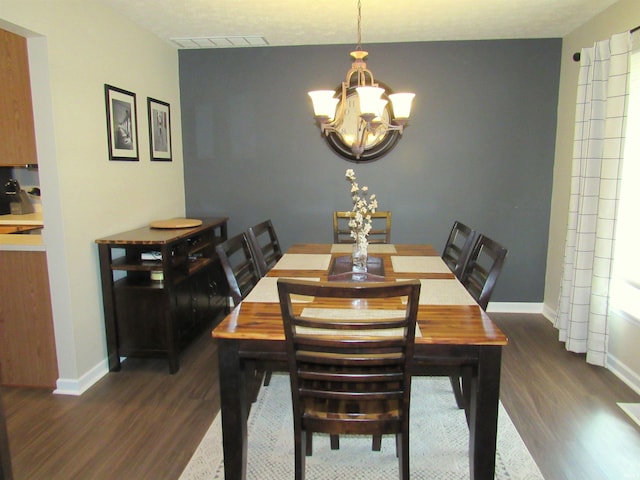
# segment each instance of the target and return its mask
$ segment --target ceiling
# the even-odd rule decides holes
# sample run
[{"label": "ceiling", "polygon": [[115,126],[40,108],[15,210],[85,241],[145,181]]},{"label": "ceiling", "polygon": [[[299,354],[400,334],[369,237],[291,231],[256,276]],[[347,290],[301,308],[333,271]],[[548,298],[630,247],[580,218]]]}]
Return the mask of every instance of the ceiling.
[{"label": "ceiling", "polygon": [[[171,40],[190,38],[214,38],[196,42],[209,48],[216,47],[253,46],[263,44],[274,46],[338,44],[357,44],[357,0],[99,0],[139,25],[180,48],[197,47],[196,43]],[[373,43],[429,41],[532,38],[556,38],[564,36],[616,2],[618,0],[362,0],[362,44]]]}]

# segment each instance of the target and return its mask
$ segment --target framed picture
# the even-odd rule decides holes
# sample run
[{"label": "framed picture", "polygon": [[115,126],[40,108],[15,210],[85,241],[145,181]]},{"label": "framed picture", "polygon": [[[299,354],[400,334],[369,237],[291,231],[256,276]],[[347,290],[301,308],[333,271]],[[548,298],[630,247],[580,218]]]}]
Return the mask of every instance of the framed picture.
[{"label": "framed picture", "polygon": [[171,142],[170,104],[148,97],[147,100],[149,120],[149,132],[151,159],[153,161],[172,161]]},{"label": "framed picture", "polygon": [[105,84],[105,100],[106,104],[109,157],[110,160],[139,161],[138,147],[137,124],[136,94]]}]

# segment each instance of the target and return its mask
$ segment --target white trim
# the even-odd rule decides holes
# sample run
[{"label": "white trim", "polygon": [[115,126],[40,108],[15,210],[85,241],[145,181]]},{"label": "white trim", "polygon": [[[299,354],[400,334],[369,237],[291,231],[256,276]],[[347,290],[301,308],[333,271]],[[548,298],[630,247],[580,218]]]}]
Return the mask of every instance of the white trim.
[{"label": "white trim", "polygon": [[554,323],[557,316],[557,314],[556,310],[550,307],[546,304],[544,304],[543,307],[542,313],[552,324]]},{"label": "white trim", "polygon": [[640,425],[640,403],[616,403],[636,424]]},{"label": "white trim", "polygon": [[607,358],[607,369],[609,370],[627,385],[637,393],[640,394],[640,375],[632,370],[624,364],[618,361],[615,357],[608,353]]},{"label": "white trim", "polygon": [[488,305],[487,312],[504,313],[543,313],[543,303],[511,302],[490,302]]},{"label": "white trim", "polygon": [[78,379],[57,379],[57,387],[54,391],[53,394],[71,395],[78,396],[82,394],[109,372],[108,363],[106,359],[105,359]]},{"label": "white trim", "polygon": [[611,307],[611,311],[619,318],[627,323],[636,327],[640,327],[640,318],[637,318],[624,310]]}]

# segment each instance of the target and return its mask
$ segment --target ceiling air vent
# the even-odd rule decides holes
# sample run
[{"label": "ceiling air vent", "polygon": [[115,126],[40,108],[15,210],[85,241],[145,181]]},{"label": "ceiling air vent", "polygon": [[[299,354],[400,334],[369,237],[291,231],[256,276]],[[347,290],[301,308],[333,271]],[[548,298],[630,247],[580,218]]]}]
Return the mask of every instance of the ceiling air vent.
[{"label": "ceiling air vent", "polygon": [[197,37],[171,38],[170,40],[181,49],[218,48],[253,47],[270,45],[263,36],[215,36],[213,37]]}]

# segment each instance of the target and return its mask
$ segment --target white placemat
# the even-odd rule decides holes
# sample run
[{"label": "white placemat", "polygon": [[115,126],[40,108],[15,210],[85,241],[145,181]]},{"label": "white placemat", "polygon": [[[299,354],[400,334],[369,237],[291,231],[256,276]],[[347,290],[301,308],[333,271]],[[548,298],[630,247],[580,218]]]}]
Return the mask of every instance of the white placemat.
[{"label": "white placemat", "polygon": [[[279,303],[277,284],[278,277],[262,277],[243,301],[246,303],[258,302],[269,303]],[[292,295],[292,302],[295,303],[309,302],[313,301],[313,297],[298,295]],[[319,278],[295,278],[299,280],[319,281]]]},{"label": "white placemat", "polygon": [[328,270],[331,259],[331,254],[292,254],[286,253],[276,264],[273,268],[273,270]]},{"label": "white placemat", "polygon": [[391,260],[393,267],[394,273],[451,273],[451,271],[440,257],[436,256],[391,256]]},{"label": "white placemat", "polygon": [[[301,316],[312,318],[324,318],[338,320],[352,320],[376,318],[402,318],[405,314],[405,310],[385,310],[363,309],[340,309],[312,308],[308,307],[303,309]],[[399,336],[403,334],[402,329],[389,329],[384,331],[376,330],[362,330],[358,331],[352,330],[344,330],[340,333],[346,336]],[[326,330],[306,327],[297,327],[296,331],[299,333],[312,334],[321,334],[326,333]],[[421,337],[420,328],[416,322],[416,337]]]},{"label": "white placemat", "polygon": [[[368,247],[368,254],[382,253],[393,254],[397,253],[395,246],[391,244],[369,244]],[[331,253],[352,253],[353,249],[353,244],[333,244],[331,248]]]},{"label": "white placemat", "polygon": [[419,300],[419,305],[474,305],[477,303],[461,283],[456,279],[420,279],[421,284],[421,288]]}]

